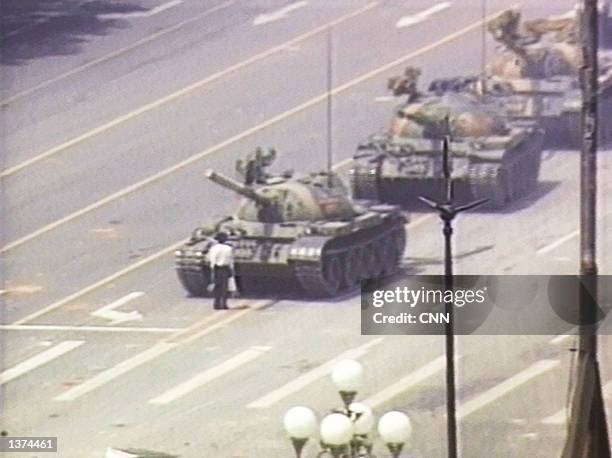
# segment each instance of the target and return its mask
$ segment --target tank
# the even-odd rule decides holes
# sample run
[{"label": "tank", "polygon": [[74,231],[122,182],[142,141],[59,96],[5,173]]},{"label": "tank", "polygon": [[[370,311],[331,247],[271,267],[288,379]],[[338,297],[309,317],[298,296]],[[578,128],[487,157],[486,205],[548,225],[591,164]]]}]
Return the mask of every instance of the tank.
[{"label": "tank", "polygon": [[581,51],[578,45],[578,34],[575,17],[564,17],[532,20],[526,21],[521,30],[521,13],[516,10],[506,10],[494,19],[488,22],[487,27],[492,36],[501,46],[501,50],[489,64],[487,74],[507,78],[545,78],[563,75],[574,76],[578,73],[581,63]]},{"label": "tank", "polygon": [[537,184],[540,166],[544,132],[532,122],[509,123],[495,112],[495,105],[489,104],[472,94],[453,91],[442,92],[438,89],[419,95],[417,100],[400,105],[395,111],[391,126],[388,132],[370,137],[357,148],[351,171],[352,192],[355,198],[373,200],[397,204],[413,204],[419,195],[440,196],[444,190],[442,164],[442,138],[450,133],[451,166],[458,199],[489,198],[489,207],[500,208],[532,191]]},{"label": "tank", "polygon": [[[488,29],[501,46],[500,52],[488,66],[486,79],[483,84],[489,95],[497,98],[500,105],[512,120],[526,120],[537,121],[544,127],[549,143],[558,146],[563,145],[574,147],[580,143],[580,124],[581,94],[578,77],[582,61],[575,16],[534,20],[525,22],[523,30],[519,30],[520,12],[508,10],[489,23]],[[606,121],[612,116],[612,56],[610,52],[600,51],[599,80],[601,96],[599,100],[600,142],[607,143],[612,142],[612,123]]]},{"label": "tank", "polygon": [[234,214],[205,227],[196,228],[188,242],[175,253],[176,267],[179,279],[189,295],[198,297],[208,295],[207,286],[210,281],[210,267],[207,260],[207,252],[214,242],[211,237],[219,231],[227,233],[234,248],[235,272],[241,293],[252,291],[271,281],[284,284],[296,283],[306,295],[318,297],[330,297],[357,287],[361,280],[384,277],[396,273],[406,243],[405,218],[399,208],[393,205],[370,203],[358,204],[351,199],[347,188],[336,174],[316,173],[296,178],[287,173],[275,176],[267,174],[260,185],[249,186],[210,170],[205,174],[209,179],[233,193],[242,196],[243,200]]}]

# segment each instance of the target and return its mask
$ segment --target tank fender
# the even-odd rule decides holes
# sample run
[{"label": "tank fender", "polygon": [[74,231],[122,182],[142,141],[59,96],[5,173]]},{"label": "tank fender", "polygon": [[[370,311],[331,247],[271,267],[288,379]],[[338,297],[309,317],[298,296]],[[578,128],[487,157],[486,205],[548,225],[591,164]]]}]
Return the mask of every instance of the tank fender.
[{"label": "tank fender", "polygon": [[307,236],[309,237],[304,237],[297,240],[291,245],[289,252],[288,261],[307,261],[318,262],[320,261],[324,246],[332,237],[318,236]]}]

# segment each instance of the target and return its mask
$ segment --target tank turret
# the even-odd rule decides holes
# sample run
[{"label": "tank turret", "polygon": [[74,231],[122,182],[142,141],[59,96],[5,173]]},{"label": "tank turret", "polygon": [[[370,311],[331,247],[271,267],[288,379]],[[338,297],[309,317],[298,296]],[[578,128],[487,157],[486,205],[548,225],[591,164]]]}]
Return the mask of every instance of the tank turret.
[{"label": "tank turret", "polygon": [[[545,128],[548,142],[556,146],[577,146],[581,140],[580,119],[581,93],[578,77],[582,63],[582,53],[579,43],[577,19],[580,10],[571,12],[567,15],[526,21],[520,29],[520,12],[509,9],[487,24],[492,36],[502,45],[503,50],[488,66],[486,84],[490,89],[503,88],[502,90],[491,90],[490,94],[495,96],[510,119],[524,121],[536,121]],[[612,141],[612,123],[606,122],[612,115],[612,56],[609,52],[599,51],[599,117],[600,121],[599,140],[603,144]]]},{"label": "tank turret", "polygon": [[577,42],[577,29],[575,19],[564,18],[539,19],[526,22],[523,31],[519,30],[521,15],[517,10],[506,10],[487,24],[487,28],[495,40],[500,43],[505,51],[495,57],[488,67],[488,74],[495,76],[507,78],[547,78],[563,75],[577,75],[581,64],[581,52]]},{"label": "tank turret", "polygon": [[431,139],[440,138],[450,129],[450,134],[456,138],[471,137],[480,137],[505,134],[508,129],[502,115],[483,103],[475,95],[452,92],[447,92],[440,95],[429,93],[412,103],[406,103],[397,108],[390,129],[390,135],[398,137],[427,138]]},{"label": "tank turret", "polygon": [[237,280],[243,292],[260,288],[267,283],[288,285],[294,283],[310,296],[332,296],[341,291],[356,288],[362,280],[391,275],[396,272],[405,247],[405,219],[398,207],[370,202],[355,202],[338,176],[324,172],[295,177],[268,175],[264,184],[259,186],[244,185],[220,173],[208,170],[205,175],[212,181],[244,198],[234,213],[210,225],[196,229],[189,242],[175,253],[178,278],[191,296],[206,296],[211,270],[206,258],[209,249],[215,241],[210,237],[220,230],[229,235],[229,243],[233,245]]},{"label": "tank turret", "polygon": [[212,181],[250,200],[263,207],[272,205],[274,201],[270,196],[266,197],[249,186],[243,185],[236,181],[212,170],[208,169],[205,173],[205,176]]},{"label": "tank turret", "polygon": [[500,109],[498,103],[487,95],[465,88],[478,82],[475,78],[432,82],[430,90],[396,108],[389,131],[381,135],[371,137],[357,148],[351,172],[351,180],[354,197],[361,199],[376,199],[390,203],[415,203],[418,195],[437,195],[443,188],[441,139],[448,134],[451,138],[453,175],[456,180],[458,198],[465,197],[466,201],[476,198],[487,198],[491,207],[500,208],[533,190],[537,183],[541,158],[543,131],[533,122],[508,122],[505,112]]}]

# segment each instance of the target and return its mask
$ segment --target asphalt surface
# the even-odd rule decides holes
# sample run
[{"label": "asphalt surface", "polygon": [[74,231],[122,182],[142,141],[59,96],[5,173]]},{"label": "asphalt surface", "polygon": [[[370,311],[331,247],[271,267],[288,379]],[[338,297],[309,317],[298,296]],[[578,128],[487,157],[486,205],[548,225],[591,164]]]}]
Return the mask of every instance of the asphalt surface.
[{"label": "asphalt surface", "polygon": [[[415,457],[445,457],[443,337],[361,337],[358,295],[351,294],[333,301],[308,301],[295,297],[244,297],[232,303],[236,310],[212,313],[210,300],[186,298],[173,273],[173,247],[200,223],[231,212],[239,200],[203,178],[207,167],[232,175],[234,161],[258,145],[275,146],[280,153],[275,168],[311,171],[325,166],[326,27],[333,24],[333,158],[342,174],[358,141],[386,126],[395,101],[386,99],[385,80],[409,63],[423,68],[423,80],[478,71],[481,65],[481,1],[456,1],[411,27],[397,28],[398,19],[428,10],[432,2],[311,1],[282,15],[277,13],[289,4],[279,1],[210,1],[35,2],[22,3],[28,14],[19,14],[14,4],[3,10],[1,87],[3,144],[1,182],[2,329],[1,426],[13,436],[58,436],[61,458],[102,457],[107,446],[150,448],[192,457],[281,457],[292,453],[281,427],[282,414],[292,405],[307,404],[322,414],[341,402],[327,374],[330,360],[351,356],[363,362],[367,374],[361,397],[373,404],[378,414],[393,408],[409,413],[415,432],[406,452]],[[458,388],[462,457],[558,457],[565,430],[562,410],[566,405],[574,339],[552,336],[459,336]],[[473,212],[458,219],[456,235],[456,272],[466,274],[575,274],[578,264],[579,164],[576,150],[546,151],[538,191],[501,212]],[[411,210],[405,264],[411,273],[441,273],[442,240],[437,216]],[[611,151],[600,154],[600,273],[612,275]],[[522,2],[527,17],[564,13],[573,3],[557,0],[546,2]],[[602,338],[600,358],[611,409],[612,356],[609,337]],[[99,309],[115,302],[120,313],[138,311],[141,318],[117,324]],[[508,7],[508,2],[490,0],[486,15]],[[429,375],[414,383],[415,375],[424,367]],[[487,40],[486,53],[494,52],[494,44]]]}]

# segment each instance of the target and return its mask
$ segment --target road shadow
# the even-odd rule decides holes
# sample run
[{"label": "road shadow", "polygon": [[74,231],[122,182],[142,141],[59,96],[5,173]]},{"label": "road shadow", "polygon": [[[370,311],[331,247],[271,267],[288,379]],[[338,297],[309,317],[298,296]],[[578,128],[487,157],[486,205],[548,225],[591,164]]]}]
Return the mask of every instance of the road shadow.
[{"label": "road shadow", "polygon": [[[301,303],[341,303],[361,296],[361,289],[359,285],[349,289],[339,292],[335,297],[311,297],[296,282],[285,279],[258,279],[257,285],[251,284],[245,286],[239,285],[239,290],[242,287],[244,292],[239,295],[239,299],[282,301],[280,300],[297,301]],[[377,286],[384,288],[386,284],[390,284],[401,278],[412,275],[417,275],[423,270],[419,266],[408,263],[401,266],[396,274],[377,280]]]},{"label": "road shadow", "polygon": [[[539,181],[535,189],[528,194],[502,208],[494,208],[486,204],[473,210],[468,213],[485,214],[506,214],[513,213],[528,208],[547,195],[561,184],[559,181]],[[402,204],[402,210],[409,212],[415,220],[414,215],[428,214],[435,213],[415,197],[414,200]],[[465,204],[471,201],[472,197],[468,197],[458,194],[455,200],[457,205]],[[436,195],[426,194],[426,196],[438,201],[444,200],[441,194]]]},{"label": "road shadow", "polygon": [[[419,272],[423,271],[425,267],[444,264],[442,254],[440,256],[432,257],[406,257],[406,261],[412,270]],[[483,245],[470,250],[454,254],[453,258],[456,260],[460,260],[472,256],[488,251],[494,248],[494,245],[489,244],[487,245]],[[418,275],[413,273],[407,275]]]},{"label": "road shadow", "polygon": [[57,56],[75,54],[81,52],[81,45],[92,37],[109,34],[112,29],[128,27],[128,22],[120,18],[105,16],[111,14],[121,14],[145,11],[147,10],[127,0],[103,0],[81,1],[57,0],[3,0],[1,8],[0,39],[0,65],[23,65],[34,59],[50,56]]}]

